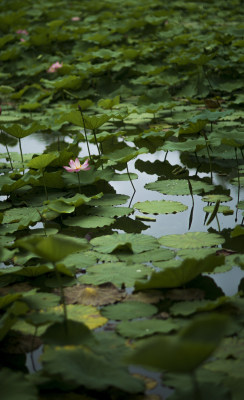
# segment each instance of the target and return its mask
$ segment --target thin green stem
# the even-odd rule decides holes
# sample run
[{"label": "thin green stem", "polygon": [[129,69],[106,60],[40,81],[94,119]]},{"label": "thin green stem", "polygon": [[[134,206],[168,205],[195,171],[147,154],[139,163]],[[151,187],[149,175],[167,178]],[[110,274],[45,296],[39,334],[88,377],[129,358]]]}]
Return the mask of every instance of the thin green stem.
[{"label": "thin green stem", "polygon": [[92,159],[89,147],[87,135],[86,129],[85,122],[82,110],[80,105],[78,105],[78,108],[81,114],[82,119],[83,123],[84,131],[87,145],[89,157],[91,161]]},{"label": "thin green stem", "polygon": [[237,149],[235,146],[235,155],[237,167],[237,171],[238,183],[238,193],[237,204],[239,203],[240,197],[240,181],[239,166],[237,154]]},{"label": "thin green stem", "polygon": [[79,189],[79,193],[81,193],[81,186],[80,179],[79,172],[77,173],[78,179]]},{"label": "thin green stem", "polygon": [[99,156],[101,159],[101,155],[98,143],[96,135],[96,131],[97,130],[93,129],[93,133],[95,141],[96,146],[97,146]]},{"label": "thin green stem", "polygon": [[5,145],[7,152],[11,167],[12,171],[13,170],[13,166],[11,157],[9,151],[7,144],[5,142]]},{"label": "thin green stem", "polygon": [[62,306],[63,304],[64,322],[66,333],[67,335],[68,333],[68,324],[67,309],[66,305],[64,292],[61,278],[60,274],[55,264],[53,264],[54,266],[55,271],[59,287],[60,291],[60,297]]},{"label": "thin green stem", "polygon": [[208,140],[205,132],[203,130],[203,135],[205,140],[206,146],[207,151],[209,160],[210,171],[211,179],[211,184],[213,181],[212,164],[212,162],[209,150]]},{"label": "thin green stem", "polygon": [[218,227],[219,233],[220,231],[220,225],[217,213],[216,215],[216,219]]},{"label": "thin green stem", "polygon": [[45,189],[46,200],[48,200],[48,194],[46,185],[44,173],[43,169],[41,169],[43,178],[44,189]]},{"label": "thin green stem", "polygon": [[131,177],[128,169],[128,165],[126,162],[126,166],[129,179],[134,190],[135,193],[136,190],[131,179]]},{"label": "thin green stem", "polygon": [[23,155],[21,143],[20,137],[18,140],[19,140],[19,145],[21,157],[23,169],[23,176],[24,174],[24,168],[25,170],[24,163]]},{"label": "thin green stem", "polygon": [[34,335],[32,336],[31,347],[31,354],[30,354],[32,366],[34,371],[37,372],[34,359],[33,353],[34,349],[34,345],[35,339],[37,335],[37,331],[38,327],[36,326],[35,325]]}]

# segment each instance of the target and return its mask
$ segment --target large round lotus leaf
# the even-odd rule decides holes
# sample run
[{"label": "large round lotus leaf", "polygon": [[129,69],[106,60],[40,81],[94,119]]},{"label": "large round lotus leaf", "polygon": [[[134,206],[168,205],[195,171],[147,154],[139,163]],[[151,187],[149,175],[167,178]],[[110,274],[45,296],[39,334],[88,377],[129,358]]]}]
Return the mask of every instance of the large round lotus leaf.
[{"label": "large round lotus leaf", "polygon": [[149,250],[155,249],[159,247],[157,239],[153,237],[148,235],[136,234],[120,234],[114,233],[116,234],[103,236],[92,239],[90,243],[94,246],[96,251],[104,253],[110,253],[116,250],[120,250],[125,249],[134,253],[140,253]]},{"label": "large round lotus leaf", "polygon": [[[128,348],[121,342],[122,338],[114,338],[111,333],[106,332],[106,339],[101,331],[98,336],[96,334],[96,345],[92,340],[87,345],[77,346],[72,345],[64,346],[47,346],[42,356],[43,370],[60,385],[62,385],[67,382],[68,387],[77,388],[80,386],[99,391],[115,388],[131,393],[142,393],[144,386],[143,381],[132,376],[129,372],[127,367],[122,360],[128,352]],[[81,395],[78,399],[89,398],[85,395]]]},{"label": "large round lotus leaf", "polygon": [[93,200],[92,199],[89,203],[89,205],[96,206],[103,206],[118,205],[126,203],[127,201],[130,197],[126,195],[116,194],[112,194],[108,193],[110,194],[105,194],[102,198]]},{"label": "large round lotus leaf", "polygon": [[[153,272],[149,280],[145,282],[139,281],[135,282],[135,288],[137,291],[150,289],[154,289],[180,287],[191,281],[199,275],[204,272],[211,272],[218,266],[222,265],[224,262],[224,258],[225,257],[221,256],[210,255],[205,258],[197,260],[193,258],[190,258],[183,261],[178,265],[174,266],[167,266],[159,272]],[[163,262],[167,264],[172,264],[172,261]]]},{"label": "large round lotus leaf", "polygon": [[53,263],[57,262],[61,260],[67,256],[72,253],[88,247],[86,240],[82,239],[75,238],[68,236],[59,234],[59,235],[44,237],[35,235],[33,236],[29,236],[23,239],[16,240],[16,245],[22,247],[27,250]]},{"label": "large round lotus leaf", "polygon": [[116,254],[119,260],[126,261],[127,263],[131,263],[135,262],[140,263],[144,263],[158,261],[164,261],[169,260],[173,258],[175,254],[173,251],[166,249],[161,248],[157,249],[135,254],[132,254],[123,252],[119,253],[119,252]]},{"label": "large round lotus leaf", "polygon": [[196,248],[216,246],[225,242],[224,238],[219,235],[214,233],[202,232],[189,232],[184,234],[170,235],[163,236],[158,239],[159,243],[164,246],[175,248],[183,249],[192,248]]},{"label": "large round lotus leaf", "polygon": [[216,252],[216,248],[198,248],[196,249],[187,249],[181,250],[177,252],[177,256],[185,259],[186,258],[192,258],[199,259],[204,258],[209,255],[211,254],[215,254]]},{"label": "large round lotus leaf", "polygon": [[[145,185],[145,188],[150,190],[154,190],[166,195],[191,195],[188,183],[188,181],[184,179],[176,179],[174,180],[163,180],[149,183]],[[199,193],[209,192],[214,189],[214,186],[207,183],[203,181],[198,181],[190,180],[192,188],[193,194],[201,194]]]},{"label": "large round lotus leaf", "polygon": [[218,201],[223,202],[227,202],[232,200],[232,197],[226,195],[210,194],[211,195],[206,195],[202,197],[202,201],[207,202],[212,202],[216,203]]},{"label": "large round lotus leaf", "polygon": [[22,372],[16,372],[6,368],[2,368],[0,372],[1,390],[1,396],[3,400],[38,400],[38,394],[37,389],[34,384],[29,381]]},{"label": "large round lotus leaf", "polygon": [[109,319],[116,320],[130,320],[138,318],[149,317],[157,313],[157,307],[151,304],[134,301],[129,301],[125,302],[119,303],[112,305],[111,305],[104,307],[101,311],[102,315]]},{"label": "large round lotus leaf", "polygon": [[35,157],[28,163],[28,167],[31,168],[38,169],[42,169],[49,165],[49,164],[59,156],[59,153],[55,152],[51,153],[45,154],[38,155],[40,156]]},{"label": "large round lotus leaf", "polygon": [[149,338],[140,343],[133,354],[130,358],[130,363],[155,368],[162,371],[165,370],[178,373],[189,373],[193,371],[205,360],[208,358],[218,345],[226,330],[229,324],[229,318],[223,315],[207,315],[194,320],[177,335],[173,336],[160,336]]},{"label": "large round lotus leaf", "polygon": [[171,319],[164,320],[154,319],[144,319],[146,320],[132,321],[126,321],[126,320],[122,322],[117,325],[116,330],[119,334],[125,337],[133,338],[134,339],[152,335],[156,333],[168,333],[174,330],[177,330],[178,328],[177,324]]},{"label": "large round lotus leaf", "polygon": [[158,201],[153,201],[137,202],[133,207],[144,213],[153,214],[173,214],[179,212],[185,211],[188,207],[185,205],[179,202],[173,201],[168,201],[164,200]]},{"label": "large round lotus leaf", "polygon": [[68,226],[78,226],[82,228],[94,228],[108,226],[115,222],[115,219],[101,216],[88,215],[90,216],[83,216],[71,217],[64,220],[64,224]]},{"label": "large round lotus leaf", "polygon": [[[225,215],[232,215],[234,212],[235,211],[231,210],[229,206],[220,205],[218,208],[217,213],[223,213]],[[209,206],[205,206],[203,209],[204,211],[208,213],[212,213],[214,210],[215,206],[213,205]]]},{"label": "large round lotus leaf", "polygon": [[108,262],[110,263],[98,264],[89,268],[88,273],[79,277],[78,281],[82,283],[98,285],[108,282],[112,282],[115,286],[121,287],[123,284],[127,287],[133,287],[136,280],[141,280],[147,278],[147,276],[151,274],[152,270],[151,268],[141,264],[126,265],[128,264],[120,262],[115,263],[113,262]]},{"label": "large round lotus leaf", "polygon": [[86,213],[90,215],[94,215],[99,216],[112,218],[116,216],[118,217],[131,214],[133,211],[133,209],[128,207],[123,207],[105,206],[100,206],[96,207],[91,207],[86,210]]}]

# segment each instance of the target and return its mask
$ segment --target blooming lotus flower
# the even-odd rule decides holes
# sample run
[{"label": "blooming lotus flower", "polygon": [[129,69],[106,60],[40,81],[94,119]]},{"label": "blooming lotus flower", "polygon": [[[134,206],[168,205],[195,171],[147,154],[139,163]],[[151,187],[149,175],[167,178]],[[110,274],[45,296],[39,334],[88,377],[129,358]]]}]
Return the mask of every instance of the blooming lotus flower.
[{"label": "blooming lotus flower", "polygon": [[75,16],[70,19],[73,21],[79,21],[80,19],[80,17],[76,16]]},{"label": "blooming lotus flower", "polygon": [[20,42],[26,42],[26,39],[22,38],[20,38]]},{"label": "blooming lotus flower", "polygon": [[80,170],[86,171],[90,169],[89,163],[89,159],[87,159],[82,165],[80,162],[78,158],[76,158],[75,161],[71,160],[70,159],[69,166],[65,166],[62,168],[64,168],[69,172],[77,172],[82,171]]},{"label": "blooming lotus flower", "polygon": [[47,72],[49,73],[53,73],[56,72],[57,69],[62,68],[63,64],[64,63],[62,63],[57,62],[53,64],[48,68]]},{"label": "blooming lotus flower", "polygon": [[15,32],[18,34],[28,35],[29,34],[27,30],[23,29],[25,30],[20,29]]}]

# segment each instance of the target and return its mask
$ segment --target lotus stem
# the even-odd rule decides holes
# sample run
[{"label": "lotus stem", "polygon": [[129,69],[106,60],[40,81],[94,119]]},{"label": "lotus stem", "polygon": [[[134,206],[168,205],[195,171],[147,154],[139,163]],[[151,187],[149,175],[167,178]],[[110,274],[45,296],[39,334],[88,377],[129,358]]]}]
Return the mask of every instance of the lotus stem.
[{"label": "lotus stem", "polygon": [[13,170],[13,166],[11,157],[9,151],[7,144],[5,142],[5,145],[8,156],[10,163],[12,171]]},{"label": "lotus stem", "polygon": [[18,140],[19,141],[19,145],[21,157],[23,169],[23,176],[24,174],[24,168],[25,170],[24,163],[23,155],[21,143],[20,137]]},{"label": "lotus stem", "polygon": [[47,201],[48,199],[48,194],[46,185],[44,173],[43,169],[40,171],[42,171],[43,181],[45,191],[46,199]]},{"label": "lotus stem", "polygon": [[79,172],[77,173],[78,181],[79,189],[79,193],[81,193],[81,186],[80,179]]},{"label": "lotus stem", "polygon": [[135,193],[136,190],[131,179],[131,177],[128,169],[128,165],[126,162],[127,173],[132,186],[134,190]]},{"label": "lotus stem", "polygon": [[54,266],[55,271],[59,287],[60,291],[60,297],[61,303],[63,306],[64,322],[66,334],[68,334],[68,323],[67,310],[64,293],[61,277],[59,272],[55,264],[53,264]]},{"label": "lotus stem", "polygon": [[37,372],[34,359],[33,355],[34,347],[34,342],[37,335],[37,331],[38,327],[36,326],[35,325],[34,335],[32,336],[31,347],[31,352],[30,354],[32,366],[34,371]]},{"label": "lotus stem", "polygon": [[211,183],[213,183],[213,179],[212,166],[212,162],[209,150],[208,140],[205,132],[203,130],[203,135],[205,140],[206,146],[207,151],[209,160],[210,171],[211,179]]},{"label": "lotus stem", "polygon": [[91,161],[92,159],[89,147],[87,135],[86,129],[85,122],[82,110],[80,105],[78,105],[78,110],[80,111],[83,123],[84,131],[87,145],[89,157]]}]

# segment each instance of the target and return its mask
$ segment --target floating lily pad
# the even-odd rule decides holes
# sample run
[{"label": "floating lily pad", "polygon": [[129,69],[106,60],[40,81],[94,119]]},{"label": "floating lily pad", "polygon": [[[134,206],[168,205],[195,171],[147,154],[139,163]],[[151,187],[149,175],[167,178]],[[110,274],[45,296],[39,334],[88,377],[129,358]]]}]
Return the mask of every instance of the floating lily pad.
[{"label": "floating lily pad", "polygon": [[167,267],[159,272],[153,272],[150,278],[147,282],[135,282],[135,290],[142,290],[164,288],[168,288],[179,287],[190,281],[199,275],[203,272],[211,272],[218,266],[224,264],[224,257],[222,256],[217,257],[212,255],[209,255],[203,259],[197,260],[193,258],[187,259],[185,260],[177,266],[171,267]]},{"label": "floating lily pad", "polygon": [[78,226],[82,228],[95,228],[107,226],[111,225],[115,220],[116,219],[100,216],[91,215],[89,216],[83,216],[71,217],[64,220],[64,224],[68,226]]},{"label": "floating lily pad", "polygon": [[101,311],[102,315],[106,317],[107,318],[114,320],[130,320],[138,318],[148,317],[153,315],[157,313],[157,309],[154,305],[140,302],[132,301],[127,301],[121,303],[104,307]]},{"label": "floating lily pad", "polygon": [[137,202],[133,207],[144,213],[153,214],[176,214],[174,213],[185,211],[188,207],[185,205],[179,202],[173,201],[168,201],[164,200],[158,201],[153,201]]},{"label": "floating lily pad", "polygon": [[103,206],[120,205],[126,203],[127,201],[130,197],[126,195],[114,194],[105,194],[102,198],[95,200],[91,200],[89,204],[89,205],[96,206]]},{"label": "floating lily pad", "polygon": [[[145,188],[150,190],[154,190],[166,195],[189,195],[190,193],[189,184],[188,186],[188,181],[183,179],[179,179],[173,180],[163,180],[150,183],[146,184]],[[190,180],[190,181],[192,188],[193,194],[199,194],[209,192],[213,190],[214,186],[203,181],[198,181]]]},{"label": "floating lily pad", "polygon": [[175,248],[183,249],[192,248],[196,248],[216,246],[225,242],[224,238],[217,234],[205,232],[190,232],[183,234],[171,235],[163,236],[158,239],[160,244],[164,246]]},{"label": "floating lily pad", "polygon": [[80,283],[89,284],[100,285],[107,282],[111,282],[115,285],[119,287],[125,285],[128,287],[133,287],[136,280],[146,279],[151,273],[152,269],[142,264],[138,264],[128,265],[126,263],[120,262],[116,263],[112,262],[110,263],[104,263],[89,267],[88,273],[85,275],[79,277],[78,280]]},{"label": "floating lily pad", "polygon": [[136,253],[140,253],[148,250],[155,249],[159,246],[157,239],[153,237],[148,235],[130,234],[120,234],[114,233],[116,234],[99,237],[92,239],[90,243],[94,246],[96,251],[104,253],[111,253],[115,250],[126,249],[132,252]]},{"label": "floating lily pad", "polygon": [[132,321],[127,321],[125,320],[117,325],[116,330],[120,335],[134,339],[143,338],[141,337],[150,336],[156,333],[168,333],[178,329],[178,324],[171,319],[164,320],[154,319],[144,319],[146,320]]},{"label": "floating lily pad", "polygon": [[[232,210],[231,210],[229,206],[225,206],[221,205],[218,208],[217,213],[221,213],[225,215],[231,215],[235,212]],[[215,206],[213,205],[211,206],[205,206],[203,209],[204,211],[208,213],[212,213],[214,210]]]},{"label": "floating lily pad", "polygon": [[223,202],[227,202],[232,200],[232,197],[225,195],[215,194],[211,194],[213,195],[206,195],[202,197],[202,201],[207,202],[212,202],[216,203],[218,201]]}]

